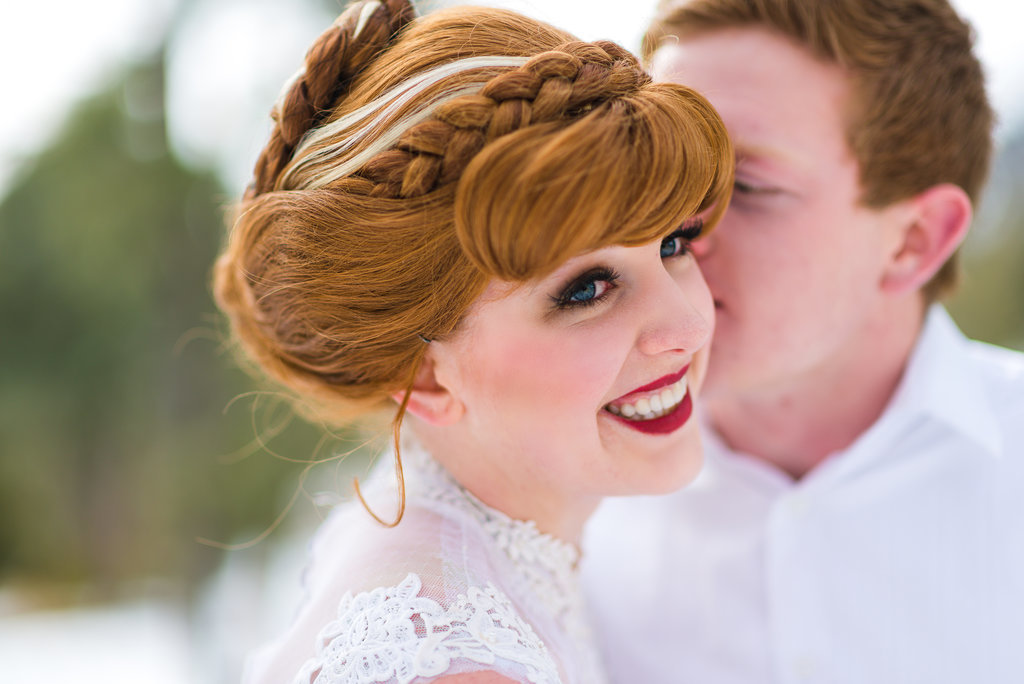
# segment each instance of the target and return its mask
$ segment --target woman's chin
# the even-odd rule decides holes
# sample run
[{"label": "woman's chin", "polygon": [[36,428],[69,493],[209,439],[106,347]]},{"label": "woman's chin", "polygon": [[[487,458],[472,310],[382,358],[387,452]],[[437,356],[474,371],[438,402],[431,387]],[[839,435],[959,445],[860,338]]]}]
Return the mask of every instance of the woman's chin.
[{"label": "woman's chin", "polygon": [[691,484],[698,476],[703,466],[703,453],[699,447],[695,449],[688,449],[686,454],[681,455],[676,460],[675,467],[668,472],[657,482],[654,490],[647,493],[654,495],[670,494]]},{"label": "woman's chin", "polygon": [[645,464],[646,473],[642,481],[633,478],[627,491],[618,491],[611,495],[623,496],[666,495],[679,490],[691,484],[698,476],[703,466],[703,452],[698,443],[685,445],[664,458]]}]

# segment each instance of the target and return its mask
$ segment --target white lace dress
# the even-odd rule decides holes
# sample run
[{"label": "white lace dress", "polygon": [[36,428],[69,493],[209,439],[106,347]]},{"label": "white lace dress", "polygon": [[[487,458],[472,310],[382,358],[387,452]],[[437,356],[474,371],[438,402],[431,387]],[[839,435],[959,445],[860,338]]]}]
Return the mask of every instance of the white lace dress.
[{"label": "white lace dress", "polygon": [[455,482],[443,468],[421,450],[403,447],[407,487],[407,509],[401,524],[391,529],[378,525],[357,502],[337,507],[323,524],[312,544],[312,562],[305,579],[307,597],[291,629],[279,640],[250,657],[245,683],[350,684],[369,682],[410,683],[445,675],[488,670],[531,684],[598,684],[606,680],[586,617],[577,571],[578,552],[572,545],[537,531],[533,523],[514,520],[482,503]]}]

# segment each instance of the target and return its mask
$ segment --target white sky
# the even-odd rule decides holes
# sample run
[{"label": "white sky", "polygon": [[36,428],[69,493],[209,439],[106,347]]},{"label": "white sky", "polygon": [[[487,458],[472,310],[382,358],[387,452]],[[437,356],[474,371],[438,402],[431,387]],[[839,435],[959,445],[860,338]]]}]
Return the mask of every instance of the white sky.
[{"label": "white sky", "polygon": [[[242,188],[268,129],[267,111],[284,81],[297,69],[307,46],[329,22],[331,17],[302,11],[290,0],[195,0],[170,53],[168,89],[171,130],[175,148],[188,159],[213,163],[232,188]],[[6,89],[5,106],[0,108],[0,192],[16,168],[51,138],[64,120],[71,105],[117,71],[118,63],[151,50],[178,0],[93,0],[89,3],[55,0],[43,3],[10,3],[0,14],[0,78]],[[988,75],[990,92],[1001,121],[997,139],[1024,123],[1024,42],[1019,41],[1018,28],[1024,21],[1024,4],[1002,0],[952,0],[959,10],[973,23],[979,35],[978,50]],[[655,0],[636,0],[627,11],[622,0],[476,0],[480,3],[511,7],[570,30],[584,39],[610,38],[635,51],[644,26],[653,12]]]}]

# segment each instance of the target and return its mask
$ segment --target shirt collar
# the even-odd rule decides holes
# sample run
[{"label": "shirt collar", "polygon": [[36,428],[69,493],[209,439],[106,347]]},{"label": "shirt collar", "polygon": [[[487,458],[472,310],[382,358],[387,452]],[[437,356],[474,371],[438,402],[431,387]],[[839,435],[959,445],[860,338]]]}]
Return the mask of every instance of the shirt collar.
[{"label": "shirt collar", "polygon": [[895,417],[910,420],[918,417],[939,422],[958,434],[977,443],[988,455],[999,456],[1003,451],[1003,442],[994,415],[993,407],[980,379],[972,372],[970,342],[960,331],[943,307],[934,304],[928,312],[922,332],[907,365],[903,379],[881,419],[887,422]]},{"label": "shirt collar", "polygon": [[713,484],[719,468],[741,471],[760,489],[784,491],[819,480],[845,476],[888,452],[887,445],[909,426],[922,421],[945,430],[945,434],[962,437],[978,445],[980,450],[959,453],[983,453],[996,459],[1003,454],[1004,444],[992,404],[978,376],[972,372],[970,341],[960,331],[943,307],[936,304],[929,309],[921,332],[896,391],[880,418],[848,448],[834,454],[798,482],[793,482],[772,466],[753,457],[731,451],[705,421],[703,435],[708,465],[690,488]]}]

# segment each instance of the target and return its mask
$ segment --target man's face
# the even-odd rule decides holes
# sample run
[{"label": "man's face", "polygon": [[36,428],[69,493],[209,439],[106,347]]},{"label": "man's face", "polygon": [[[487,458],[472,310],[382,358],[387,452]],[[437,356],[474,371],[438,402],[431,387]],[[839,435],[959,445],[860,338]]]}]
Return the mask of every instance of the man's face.
[{"label": "man's face", "polygon": [[[707,399],[729,401],[779,395],[815,383],[835,381],[847,369],[871,362],[873,345],[882,344],[873,333],[882,304],[880,287],[886,255],[884,223],[888,215],[859,206],[858,166],[846,143],[843,119],[850,95],[848,79],[839,66],[821,63],[787,40],[758,29],[729,29],[685,38],[660,48],[652,60],[655,79],[684,83],[705,95],[722,116],[735,145],[737,157],[736,184],[731,206],[714,232],[694,248],[716,303],[717,322],[705,391]],[[838,394],[849,388],[834,387]]]}]

